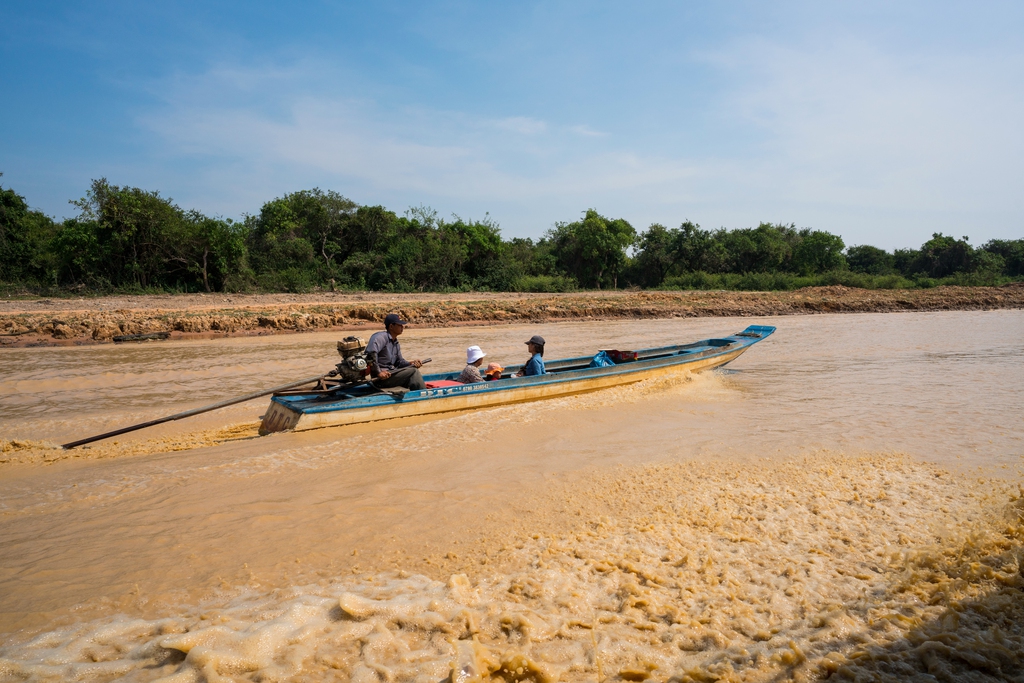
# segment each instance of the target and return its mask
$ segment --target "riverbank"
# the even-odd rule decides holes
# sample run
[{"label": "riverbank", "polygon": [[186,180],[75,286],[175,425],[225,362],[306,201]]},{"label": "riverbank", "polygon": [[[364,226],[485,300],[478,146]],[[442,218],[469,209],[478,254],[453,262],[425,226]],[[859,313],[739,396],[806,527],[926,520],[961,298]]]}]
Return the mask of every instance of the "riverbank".
[{"label": "riverbank", "polygon": [[205,339],[222,336],[245,336],[328,330],[356,330],[368,326],[376,327],[387,313],[397,311],[415,325],[427,327],[598,319],[651,319],[660,318],[798,315],[802,314],[1015,309],[1024,308],[1024,286],[1018,283],[1000,287],[941,287],[918,290],[866,290],[840,286],[807,288],[789,292],[690,291],[671,292],[629,291],[528,294],[524,293],[398,294],[372,293],[151,295],[70,299],[0,300],[0,347],[52,346],[109,343],[117,336],[168,332],[171,339]]}]

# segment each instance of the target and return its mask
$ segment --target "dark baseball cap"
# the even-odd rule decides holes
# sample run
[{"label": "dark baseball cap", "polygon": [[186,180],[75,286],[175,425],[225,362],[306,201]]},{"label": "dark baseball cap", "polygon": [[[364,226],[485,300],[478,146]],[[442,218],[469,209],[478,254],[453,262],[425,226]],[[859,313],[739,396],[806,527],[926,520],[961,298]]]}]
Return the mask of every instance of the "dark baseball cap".
[{"label": "dark baseball cap", "polygon": [[392,313],[387,315],[384,320],[385,327],[395,324],[404,326],[408,325],[408,322],[401,319],[401,317],[397,314]]},{"label": "dark baseball cap", "polygon": [[524,343],[528,344],[532,344],[541,346],[545,346],[545,342],[544,338],[538,335],[533,335],[531,339]]}]

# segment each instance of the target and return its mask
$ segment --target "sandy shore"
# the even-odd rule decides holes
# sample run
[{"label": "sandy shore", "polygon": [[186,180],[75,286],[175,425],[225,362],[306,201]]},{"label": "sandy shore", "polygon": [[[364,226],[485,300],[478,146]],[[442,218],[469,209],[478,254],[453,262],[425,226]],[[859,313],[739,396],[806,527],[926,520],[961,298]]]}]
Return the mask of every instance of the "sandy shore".
[{"label": "sandy shore", "polygon": [[169,331],[171,339],[272,334],[334,329],[343,330],[379,323],[387,313],[397,311],[416,325],[439,327],[468,324],[502,324],[579,319],[598,319],[790,315],[794,314],[1013,309],[1024,308],[1024,286],[1018,283],[1000,287],[942,287],[924,290],[866,290],[839,286],[807,288],[790,292],[747,292],[719,291],[653,292],[625,291],[554,294],[473,293],[443,294],[334,293],[245,295],[235,294],[128,296],[70,299],[0,300],[0,347],[75,345],[111,342],[115,336]]}]

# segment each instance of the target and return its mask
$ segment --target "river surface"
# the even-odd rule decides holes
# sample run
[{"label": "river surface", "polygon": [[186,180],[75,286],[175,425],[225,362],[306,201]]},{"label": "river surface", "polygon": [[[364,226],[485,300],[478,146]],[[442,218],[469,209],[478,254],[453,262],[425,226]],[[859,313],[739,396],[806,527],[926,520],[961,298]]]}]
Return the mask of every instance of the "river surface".
[{"label": "river surface", "polygon": [[[1024,455],[1024,311],[994,311],[584,322],[408,330],[402,339],[406,357],[433,358],[429,371],[458,370],[471,343],[506,365],[525,361],[524,340],[537,333],[548,339],[547,358],[584,355],[598,347],[643,348],[735,333],[749,324],[774,324],[779,330],[724,369],[695,376],[683,374],[578,396],[435,417],[258,437],[254,428],[267,403],[263,399],[64,453],[56,444],[325,371],[336,362],[335,333],[135,345],[3,350],[0,358],[0,612],[0,680],[352,680],[367,681],[574,680],[801,679],[870,671],[876,679],[964,664],[964,647],[1002,672],[1020,671],[1021,634],[1021,521],[1014,517]],[[1000,614],[1010,627],[948,617],[954,601],[961,614]]]}]

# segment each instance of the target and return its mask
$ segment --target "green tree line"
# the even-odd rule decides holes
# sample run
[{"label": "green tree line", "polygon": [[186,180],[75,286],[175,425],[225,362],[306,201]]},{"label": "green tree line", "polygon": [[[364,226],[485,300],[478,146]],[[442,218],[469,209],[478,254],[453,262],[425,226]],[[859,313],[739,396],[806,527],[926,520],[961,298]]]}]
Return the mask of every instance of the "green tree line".
[{"label": "green tree line", "polygon": [[1024,240],[992,240],[980,247],[938,232],[918,249],[900,249],[890,252],[868,245],[847,246],[839,235],[790,225],[763,223],[755,228],[706,230],[688,220],[675,229],[655,224],[640,233],[624,218],[607,218],[591,208],[575,222],[556,223],[541,239],[502,238],[498,225],[486,215],[482,220],[444,219],[428,208],[411,209],[401,216],[381,206],[363,206],[333,191],[303,190],[266,202],[259,211],[237,222],[183,209],[156,191],[116,186],[101,178],[92,183],[85,197],[71,203],[79,210],[76,216],[59,222],[33,209],[14,190],[0,186],[0,281],[7,292],[59,293],[361,290],[396,291],[560,291],[630,287],[690,289],[788,289],[817,284],[843,284],[866,287],[925,287],[940,284],[994,284],[1024,278]]}]

